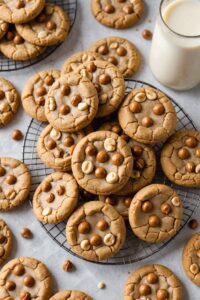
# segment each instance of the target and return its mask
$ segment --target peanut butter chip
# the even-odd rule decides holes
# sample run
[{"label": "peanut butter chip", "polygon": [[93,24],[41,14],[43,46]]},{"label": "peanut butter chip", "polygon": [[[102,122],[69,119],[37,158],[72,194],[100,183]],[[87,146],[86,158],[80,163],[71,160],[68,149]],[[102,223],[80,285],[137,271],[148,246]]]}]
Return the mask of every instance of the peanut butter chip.
[{"label": "peanut butter chip", "polygon": [[83,250],[87,250],[86,251],[90,249],[91,245],[90,247],[90,244],[89,240],[83,240],[82,242],[81,240],[80,246]]},{"label": "peanut butter chip", "polygon": [[78,106],[78,110],[83,111],[88,109],[88,104],[84,102],[83,103],[79,103]]},{"label": "peanut butter chip", "polygon": [[47,207],[43,210],[42,215],[44,216],[48,216],[50,213],[51,215],[52,209],[53,208]]},{"label": "peanut butter chip", "polygon": [[82,167],[81,167],[84,174],[89,174],[93,172],[94,168],[94,166],[92,162],[90,161],[85,161],[82,163]]},{"label": "peanut butter chip", "polygon": [[111,246],[114,245],[115,241],[115,236],[111,233],[109,233],[105,235],[104,240],[103,240],[105,245],[107,246]]},{"label": "peanut butter chip", "polygon": [[146,91],[146,95],[149,101],[150,100],[155,100],[157,98],[157,94],[153,91]]},{"label": "peanut butter chip", "polygon": [[141,93],[136,94],[134,99],[135,101],[140,103],[146,101],[146,97],[145,93],[139,92]]},{"label": "peanut butter chip", "polygon": [[112,172],[108,173],[108,175],[106,176],[106,180],[107,182],[112,184],[118,182],[119,178],[117,174],[118,173]]},{"label": "peanut butter chip", "polygon": [[45,31],[40,31],[38,34],[38,38],[42,39],[46,37],[47,36],[47,32]]},{"label": "peanut butter chip", "polygon": [[106,138],[104,142],[104,146],[105,150],[109,151],[110,152],[115,151],[116,147],[116,143],[115,139],[111,138]]},{"label": "peanut butter chip", "polygon": [[171,202],[174,206],[179,207],[181,203],[180,204],[180,199],[177,197],[173,197],[175,198],[172,198]]},{"label": "peanut butter chip", "polygon": [[200,164],[198,164],[195,169],[195,173],[200,173]]},{"label": "peanut butter chip", "polygon": [[199,273],[199,269],[198,265],[194,263],[195,264],[191,264],[190,267],[190,272],[195,275]]},{"label": "peanut butter chip", "polygon": [[54,111],[56,108],[56,103],[54,98],[52,97],[50,97],[49,100],[49,109],[50,111]]},{"label": "peanut butter chip", "polygon": [[59,140],[61,137],[61,132],[53,128],[50,133],[50,137],[54,139],[55,140]]}]

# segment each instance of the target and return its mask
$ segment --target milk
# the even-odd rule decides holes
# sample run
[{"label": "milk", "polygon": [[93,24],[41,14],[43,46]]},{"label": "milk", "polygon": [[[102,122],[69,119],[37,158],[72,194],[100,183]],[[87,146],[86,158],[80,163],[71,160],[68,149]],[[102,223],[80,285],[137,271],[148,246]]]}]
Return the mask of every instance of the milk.
[{"label": "milk", "polygon": [[184,90],[192,88],[200,83],[200,0],[178,0],[168,1],[167,0],[162,2],[161,9],[161,14],[157,21],[153,37],[150,55],[150,67],[154,75],[160,82],[169,87],[180,90]]}]

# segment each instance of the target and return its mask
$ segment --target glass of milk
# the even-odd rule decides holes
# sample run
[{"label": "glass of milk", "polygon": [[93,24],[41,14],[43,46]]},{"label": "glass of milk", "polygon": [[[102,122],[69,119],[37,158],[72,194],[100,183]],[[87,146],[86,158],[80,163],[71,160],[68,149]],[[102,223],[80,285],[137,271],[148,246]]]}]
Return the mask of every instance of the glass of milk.
[{"label": "glass of milk", "polygon": [[153,37],[150,55],[150,67],[155,77],[163,84],[171,88],[179,90],[186,90],[192,88],[200,83],[200,0],[162,0],[160,6],[160,13],[156,25]]}]

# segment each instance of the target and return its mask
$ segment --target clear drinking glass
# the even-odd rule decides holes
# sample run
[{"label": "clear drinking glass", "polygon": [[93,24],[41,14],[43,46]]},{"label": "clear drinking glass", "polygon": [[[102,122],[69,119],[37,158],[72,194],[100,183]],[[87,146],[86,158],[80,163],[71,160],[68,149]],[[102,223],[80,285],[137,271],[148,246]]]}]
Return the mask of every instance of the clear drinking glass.
[{"label": "clear drinking glass", "polygon": [[160,10],[158,18],[156,24],[153,36],[152,45],[150,53],[150,57],[149,61],[150,67],[154,75],[158,81],[167,86],[179,90],[185,90],[190,89],[200,83],[200,27],[199,30],[199,35],[195,36],[185,35],[180,34],[172,30],[166,23],[163,17],[163,13],[168,5],[173,2],[175,2],[178,0],[162,0],[160,6]]}]

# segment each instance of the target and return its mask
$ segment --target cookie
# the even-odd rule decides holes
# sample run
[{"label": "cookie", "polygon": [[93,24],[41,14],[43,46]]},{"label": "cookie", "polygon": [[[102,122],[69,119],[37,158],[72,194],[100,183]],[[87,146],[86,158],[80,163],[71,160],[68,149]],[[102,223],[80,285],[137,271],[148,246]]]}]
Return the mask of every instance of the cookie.
[{"label": "cookie", "polygon": [[172,188],[162,184],[152,184],[145,187],[138,192],[134,197],[131,203],[129,211],[129,222],[134,234],[139,238],[147,242],[154,243],[158,243],[162,241],[166,240],[170,238],[176,234],[180,226],[183,212],[183,205],[181,200],[177,194]]},{"label": "cookie", "polygon": [[10,25],[6,22],[2,20],[0,20],[0,38],[1,40],[3,36],[7,33],[9,26]]},{"label": "cookie", "polygon": [[139,21],[143,14],[144,8],[143,0],[111,0],[113,1],[107,0],[91,0],[91,6],[92,12],[95,18],[101,23],[106,26],[118,29],[122,29],[127,28],[132,26]]},{"label": "cookie", "polygon": [[2,77],[0,77],[0,128],[3,127],[9,123],[14,117],[18,110],[19,104],[19,97],[18,93],[16,89],[11,82],[6,79]]},{"label": "cookie", "polygon": [[175,129],[177,121],[176,111],[172,103],[168,97],[162,92],[153,88],[149,87],[147,88],[141,88],[133,89],[128,95],[125,99],[119,111],[119,122],[125,133],[132,138],[137,141],[146,144],[153,144],[161,142],[167,139],[171,135],[172,135]]},{"label": "cookie", "polygon": [[68,58],[65,62],[62,68],[61,73],[62,75],[70,72],[77,71],[80,69],[78,68],[82,68],[82,64],[88,62],[96,60],[100,60],[103,59],[101,55],[97,53],[89,51],[81,51],[83,52],[78,52]]},{"label": "cookie", "polygon": [[31,175],[26,165],[20,161],[14,158],[6,157],[0,157],[0,211],[6,211],[11,210],[22,204],[28,196],[30,190],[31,184]]},{"label": "cookie", "polygon": [[124,140],[115,133],[108,131],[98,131],[91,133],[82,139],[76,146],[72,155],[72,171],[79,185],[88,192],[99,195],[107,195],[115,193],[123,187],[127,182],[131,174],[133,165],[133,159],[130,148]]},{"label": "cookie", "polygon": [[30,22],[25,24],[21,24],[16,26],[17,32],[27,41],[35,45],[40,46],[48,46],[57,44],[63,42],[67,36],[69,31],[70,26],[70,22],[69,18],[65,13],[61,7],[53,4],[47,3],[44,8],[40,15],[34,20]]},{"label": "cookie", "polygon": [[23,0],[12,0],[14,1],[2,0],[0,4],[0,19],[1,19],[9,23],[19,24],[28,22],[29,21],[34,19],[42,10],[44,8],[45,2],[44,0],[31,0],[27,1]]},{"label": "cookie", "polygon": [[0,299],[32,299],[45,300],[50,298],[52,286],[52,281],[51,276],[46,266],[41,262],[31,257],[20,257],[14,259],[10,261],[1,269],[0,274]]},{"label": "cookie", "polygon": [[98,93],[99,101],[99,105],[98,112],[96,117],[101,117],[108,116],[118,108],[122,101],[125,94],[125,85],[124,81],[123,76],[116,66],[108,62],[100,60],[97,60],[83,64],[79,71],[82,75],[87,77],[94,83]]},{"label": "cookie", "polygon": [[161,152],[161,165],[163,170],[165,174],[170,180],[178,185],[190,187],[200,187],[200,133],[197,131],[188,130],[186,131],[182,131],[178,132],[171,137],[166,143],[163,148]]},{"label": "cookie", "polygon": [[61,77],[53,84],[48,94],[47,100],[45,103],[45,114],[50,124],[56,129],[62,131],[70,132],[74,132],[79,130],[85,127],[91,123],[97,113],[98,107],[99,102],[96,89],[93,83],[87,78],[80,75],[76,73],[68,73],[70,74]]},{"label": "cookie", "polygon": [[103,59],[113,64],[118,67],[118,68],[125,78],[126,77],[130,77],[135,73],[136,73],[139,68],[141,60],[141,58],[139,52],[133,43],[128,40],[124,38],[118,37],[108,37],[103,39],[102,39],[95,42],[89,49],[89,50],[101,55]]},{"label": "cookie", "polygon": [[133,197],[133,195],[127,196],[114,195],[104,196],[100,195],[102,196],[99,196],[99,200],[105,202],[105,203],[110,205],[113,206],[124,219],[128,219],[128,214],[129,208],[131,204]]},{"label": "cookie", "polygon": [[25,40],[15,31],[14,27],[10,26],[8,31],[4,38],[0,41],[0,49],[3,54],[10,59],[18,61],[24,61],[32,59],[38,56],[45,51],[45,47],[42,47],[34,45],[30,43]]},{"label": "cookie", "polygon": [[48,300],[92,300],[92,298],[84,293],[80,291],[76,290],[68,290],[64,291],[61,291],[57,293]]},{"label": "cookie", "polygon": [[70,246],[72,251],[85,259],[92,261],[100,261],[105,260],[114,255],[120,250],[125,240],[126,233],[126,229],[125,224],[123,219],[115,209],[111,206],[104,203],[100,201],[92,201],[86,203],[75,211],[71,216],[68,221],[66,227],[66,234],[67,240]]},{"label": "cookie", "polygon": [[125,134],[117,121],[113,121],[111,122],[107,122],[102,125],[98,130],[107,130],[112,131],[116,133],[122,137],[128,144],[131,148],[134,159],[133,169],[130,177],[126,185],[121,190],[116,193],[119,195],[129,195],[135,193],[139,190],[152,182],[155,175],[156,169],[156,157],[153,149],[149,146],[139,143],[135,141]]},{"label": "cookie", "polygon": [[165,266],[157,264],[153,264],[151,265],[145,265],[132,273],[130,275],[125,285],[124,292],[124,300],[165,300],[169,299],[172,300],[182,300],[183,294],[182,286],[179,280],[173,272]]},{"label": "cookie", "polygon": [[45,70],[38,73],[32,76],[27,82],[22,93],[22,104],[24,109],[27,114],[33,118],[43,122],[47,121],[44,110],[45,100],[46,102],[48,92],[54,81],[60,77],[60,71],[56,69],[48,69],[50,70]]},{"label": "cookie", "polygon": [[52,224],[56,224],[61,222],[65,220],[72,212],[76,206],[78,201],[78,186],[73,176],[69,174],[60,172],[56,172],[47,176],[38,187],[35,192],[33,198],[33,210],[35,215],[37,219],[44,223]]},{"label": "cookie", "polygon": [[12,248],[12,244],[13,238],[12,233],[10,229],[6,223],[3,219],[0,219],[0,264],[8,257],[10,253]]},{"label": "cookie", "polygon": [[182,258],[183,267],[185,271],[186,274],[193,283],[200,287],[200,232],[199,232],[195,234],[189,239],[184,248]]}]

